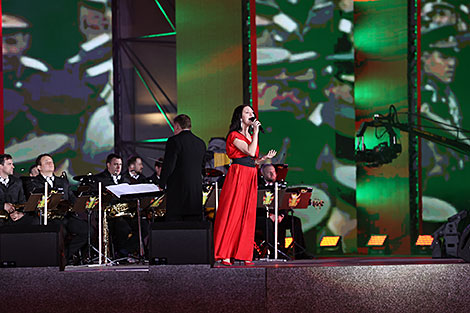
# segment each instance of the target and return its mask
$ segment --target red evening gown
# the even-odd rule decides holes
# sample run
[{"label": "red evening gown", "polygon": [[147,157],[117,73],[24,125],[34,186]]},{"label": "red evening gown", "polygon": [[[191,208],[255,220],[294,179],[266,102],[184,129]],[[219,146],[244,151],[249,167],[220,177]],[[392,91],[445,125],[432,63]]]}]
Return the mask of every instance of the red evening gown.
[{"label": "red evening gown", "polygon": [[[246,166],[239,164],[232,164],[229,169],[224,182],[222,189],[214,227],[214,251],[216,260],[230,258],[241,260],[251,261],[253,256],[253,248],[256,219],[257,189],[257,168]],[[246,157],[248,156],[236,148],[233,143],[235,138],[251,143],[245,136],[236,131],[229,133],[226,144],[226,149],[228,157],[232,159]],[[259,147],[256,148],[256,157],[258,157]]]}]

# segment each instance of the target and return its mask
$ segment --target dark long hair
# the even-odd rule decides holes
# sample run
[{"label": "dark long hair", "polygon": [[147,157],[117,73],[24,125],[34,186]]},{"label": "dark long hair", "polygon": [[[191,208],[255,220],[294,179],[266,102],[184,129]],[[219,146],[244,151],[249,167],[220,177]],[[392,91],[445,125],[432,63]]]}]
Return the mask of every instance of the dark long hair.
[{"label": "dark long hair", "polygon": [[248,106],[249,107],[252,109],[252,107],[248,104],[244,104],[237,106],[234,110],[229,129],[227,136],[227,139],[230,133],[234,131],[240,131],[241,129],[241,125],[240,121],[242,117],[242,113],[244,108]]}]

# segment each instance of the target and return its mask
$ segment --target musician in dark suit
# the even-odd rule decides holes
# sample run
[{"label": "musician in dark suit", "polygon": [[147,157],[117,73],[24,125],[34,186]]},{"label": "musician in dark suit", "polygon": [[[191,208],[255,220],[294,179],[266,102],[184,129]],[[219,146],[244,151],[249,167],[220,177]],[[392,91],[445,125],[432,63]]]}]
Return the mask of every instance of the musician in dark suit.
[{"label": "musician in dark suit", "polygon": [[128,159],[127,164],[127,171],[122,175],[123,177],[122,178],[125,183],[133,184],[137,184],[146,183],[148,182],[147,178],[142,174],[143,168],[143,163],[141,157],[137,156],[133,156]]},{"label": "musician in dark suit", "polygon": [[[113,242],[115,246],[115,250],[119,257],[125,257],[133,253],[137,252],[138,246],[138,229],[136,229],[137,223],[129,217],[116,217],[109,220],[110,233],[113,237]],[[126,182],[121,174],[122,168],[122,157],[116,154],[112,153],[107,156],[106,163],[106,169],[101,173],[94,175],[95,180],[102,183],[102,191],[105,192],[105,187],[120,184]],[[118,199],[114,198],[111,203],[112,205],[119,203]]]},{"label": "musician in dark suit", "polygon": [[107,186],[119,184],[123,183],[121,172],[122,170],[122,157],[116,154],[112,153],[107,156],[106,163],[106,168],[104,171],[94,175],[95,180],[102,183],[103,188]]},{"label": "musician in dark suit", "polygon": [[[54,174],[55,166],[52,156],[49,154],[41,154],[36,159],[36,164],[39,171],[39,175],[33,177],[27,191],[28,197],[31,192],[44,192],[46,182],[49,184],[48,189],[59,193],[63,193],[63,205],[71,207],[75,202],[76,198],[72,190],[69,182],[66,176],[58,176]],[[64,218],[61,222],[65,229],[65,235],[66,239],[65,243],[67,260],[70,260],[71,258],[76,252],[87,244],[88,232],[88,225],[85,215],[78,215],[77,213],[68,211],[65,215]]]},{"label": "musician in dark suit", "polygon": [[166,220],[170,221],[181,220],[202,220],[202,177],[203,161],[206,149],[205,143],[191,132],[191,118],[183,113],[174,118],[175,134],[167,140],[163,164],[160,180],[160,186],[166,189],[167,203]]},{"label": "musician in dark suit", "polygon": [[30,225],[39,224],[39,220],[38,217],[28,213],[23,213],[20,209],[16,210],[14,206],[16,204],[22,204],[26,202],[22,181],[13,175],[14,167],[12,156],[8,154],[0,154],[0,208],[7,212],[9,216],[7,224],[18,225]]},{"label": "musician in dark suit", "polygon": [[[305,252],[305,242],[302,230],[302,224],[300,218],[288,214],[288,210],[280,210],[278,213],[278,241],[281,245],[280,249],[285,251],[284,246],[287,228],[289,229],[296,243],[295,252],[295,258],[298,259],[312,258],[307,254]],[[274,191],[274,182],[276,181],[277,175],[275,168],[272,164],[263,164],[260,169],[261,176],[258,180],[258,190],[270,190]],[[263,234],[265,231],[266,225],[264,221],[266,218],[266,213],[265,208],[258,208],[257,213],[257,229],[261,230]],[[274,212],[269,211],[268,228],[268,241],[272,246],[274,242],[274,221],[275,217]]]},{"label": "musician in dark suit", "polygon": [[163,162],[163,158],[160,158],[156,160],[154,164],[154,168],[155,170],[153,174],[147,178],[147,182],[149,183],[152,183],[156,185],[160,185],[160,179]]},{"label": "musician in dark suit", "polygon": [[63,193],[63,200],[67,201],[71,204],[75,203],[76,198],[71,188],[70,184],[68,180],[65,176],[56,176],[54,173],[55,169],[55,165],[52,156],[49,154],[40,154],[36,159],[36,164],[40,174],[36,176],[31,179],[31,185],[28,189],[28,195],[34,191],[44,192],[44,188],[46,181],[49,185],[49,190],[54,190],[60,193]]}]

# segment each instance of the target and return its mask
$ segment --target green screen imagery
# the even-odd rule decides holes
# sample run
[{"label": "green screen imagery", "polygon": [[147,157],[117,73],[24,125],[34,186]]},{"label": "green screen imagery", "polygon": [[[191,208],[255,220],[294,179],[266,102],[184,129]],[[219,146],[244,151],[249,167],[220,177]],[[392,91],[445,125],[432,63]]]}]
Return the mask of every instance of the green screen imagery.
[{"label": "green screen imagery", "polygon": [[308,186],[313,188],[312,200],[324,200],[323,208],[310,207],[304,210],[296,210],[295,215],[301,218],[307,247],[312,253],[323,235],[342,235],[342,250],[346,253],[357,253],[357,226],[355,198],[356,180],[356,166],[354,160],[355,115],[354,108],[354,52],[352,43],[353,29],[353,0],[327,1],[294,1],[272,0],[256,2],[257,57],[258,75],[258,101],[259,117],[267,133],[260,138],[261,153],[266,153],[269,148],[278,149],[278,155],[272,162],[288,164],[289,170],[286,180],[289,186]]},{"label": "green screen imagery", "polygon": [[[467,104],[470,100],[467,72],[470,65],[469,43],[470,35],[469,2],[465,1],[421,1],[421,112],[422,124],[427,131],[449,138],[458,143],[470,144],[470,133],[461,129],[470,129],[470,111]],[[458,212],[469,208],[469,201],[465,190],[470,172],[468,153],[460,153],[451,148],[429,140],[422,140],[423,224],[423,232],[431,233],[451,216]]]},{"label": "green screen imagery", "polygon": [[103,167],[106,154],[114,149],[113,108],[111,22],[111,3],[107,0],[71,0],[67,1],[51,0],[42,1],[24,0],[2,0],[2,9],[5,147],[5,152],[12,155],[17,167],[26,171],[40,153],[53,154],[58,174],[64,171],[71,176],[97,171]]}]

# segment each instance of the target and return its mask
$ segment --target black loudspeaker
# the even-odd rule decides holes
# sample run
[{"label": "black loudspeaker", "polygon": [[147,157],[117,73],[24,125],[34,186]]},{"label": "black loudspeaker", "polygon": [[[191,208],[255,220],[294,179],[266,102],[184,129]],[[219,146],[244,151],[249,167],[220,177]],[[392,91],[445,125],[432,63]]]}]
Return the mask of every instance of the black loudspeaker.
[{"label": "black loudspeaker", "polygon": [[465,229],[462,234],[460,238],[458,250],[458,256],[463,259],[467,262],[470,262],[470,223]]},{"label": "black loudspeaker", "polygon": [[212,264],[213,255],[212,242],[212,226],[210,222],[204,221],[186,221],[184,222],[162,222],[152,224],[152,231],[150,245],[150,262],[153,264]]},{"label": "black loudspeaker", "polygon": [[4,267],[40,267],[59,266],[60,270],[63,270],[65,266],[64,247],[62,225],[8,225],[0,228],[0,265]]}]

